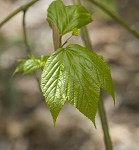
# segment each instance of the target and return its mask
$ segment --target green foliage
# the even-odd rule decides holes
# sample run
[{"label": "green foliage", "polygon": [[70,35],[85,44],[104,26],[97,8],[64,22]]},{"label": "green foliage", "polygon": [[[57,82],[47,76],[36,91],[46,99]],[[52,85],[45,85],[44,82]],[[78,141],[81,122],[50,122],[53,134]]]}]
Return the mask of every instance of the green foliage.
[{"label": "green foliage", "polygon": [[14,74],[18,72],[23,72],[23,74],[29,74],[33,72],[42,68],[42,66],[43,68],[48,58],[48,56],[41,56],[38,58],[33,57],[35,56],[29,56],[29,59],[22,59],[18,60],[19,65],[17,67],[14,73]]},{"label": "green foliage", "polygon": [[75,28],[79,28],[83,26],[88,24],[88,23],[92,22],[92,20],[91,16],[85,8],[81,6],[77,5],[75,5],[65,6],[61,0],[57,0],[53,2],[49,5],[47,19],[51,27],[52,27],[53,24],[56,25],[59,35],[61,36],[71,31]]},{"label": "green foliage", "polygon": [[53,55],[49,57],[47,62],[44,68],[41,79],[41,88],[46,100],[48,107],[50,110],[53,117],[54,123],[55,123],[57,117],[62,107],[66,101],[68,101],[73,105],[88,118],[93,121],[93,122],[95,126],[95,118],[98,105],[98,102],[100,94],[100,88],[102,88],[108,92],[114,98],[113,86],[111,77],[110,70],[107,64],[103,59],[103,57],[96,54],[92,52],[86,48],[76,44],[72,44],[74,45],[70,45],[65,48],[59,48]]},{"label": "green foliage", "polygon": [[23,59],[19,60],[19,66],[16,68],[15,73],[19,72],[23,72],[23,74],[28,74],[33,72],[44,67],[43,72],[41,78],[41,89],[44,96],[49,109],[52,115],[54,123],[55,124],[59,113],[66,101],[68,101],[95,124],[95,118],[98,106],[101,88],[108,92],[114,99],[114,93],[112,80],[110,70],[107,64],[104,60],[102,56],[100,56],[86,48],[76,44],[71,44],[64,48],[65,43],[62,43],[62,36],[68,32],[72,32],[72,36],[79,36],[80,32],[79,28],[91,22],[92,20],[91,16],[85,8],[79,5],[75,5],[65,6],[61,0],[56,0],[51,3],[48,9],[48,13],[47,18],[49,24],[52,28],[55,27],[53,31],[53,36],[60,36],[60,41],[54,41],[54,46],[56,47],[57,42],[60,42],[59,47],[50,57],[46,56],[42,56],[38,58],[31,56],[27,60]]},{"label": "green foliage", "polygon": [[78,36],[80,34],[80,30],[76,28],[75,27],[72,31],[72,35],[74,36]]}]

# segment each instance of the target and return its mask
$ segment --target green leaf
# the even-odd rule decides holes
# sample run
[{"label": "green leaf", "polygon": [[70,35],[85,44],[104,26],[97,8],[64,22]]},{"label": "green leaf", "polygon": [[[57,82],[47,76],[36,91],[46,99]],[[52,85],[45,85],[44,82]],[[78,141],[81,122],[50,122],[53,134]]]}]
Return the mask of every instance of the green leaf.
[{"label": "green leaf", "polygon": [[48,21],[50,26],[52,27],[53,24],[56,25],[58,31],[60,36],[65,34],[71,31],[75,28],[80,28],[85,25],[86,25],[91,22],[92,22],[92,20],[91,16],[85,8],[81,6],[77,5],[75,5],[65,6],[61,0],[57,0],[53,2],[52,2],[49,7],[48,10],[47,19]]},{"label": "green leaf", "polygon": [[51,113],[53,118],[54,123],[55,123],[58,115],[62,107],[66,101],[68,101],[87,117],[95,124],[95,118],[97,110],[99,98],[100,96],[100,88],[104,89],[114,97],[113,86],[109,67],[102,57],[90,51],[86,48],[79,45],[73,44],[74,45],[70,45],[65,48],[61,48],[56,51],[52,56],[50,56],[44,68],[41,79],[41,87],[44,97],[45,95],[46,102]]},{"label": "green leaf", "polygon": [[29,74],[35,71],[41,69],[44,65],[45,67],[45,64],[48,58],[48,56],[42,56],[38,58],[32,57],[34,56],[29,56],[29,59],[22,59],[18,60],[19,65],[17,67],[14,73],[14,74],[18,72],[23,72],[23,74]]},{"label": "green leaf", "polygon": [[76,28],[75,27],[72,31],[72,35],[74,36],[78,36],[80,34],[80,30]]}]

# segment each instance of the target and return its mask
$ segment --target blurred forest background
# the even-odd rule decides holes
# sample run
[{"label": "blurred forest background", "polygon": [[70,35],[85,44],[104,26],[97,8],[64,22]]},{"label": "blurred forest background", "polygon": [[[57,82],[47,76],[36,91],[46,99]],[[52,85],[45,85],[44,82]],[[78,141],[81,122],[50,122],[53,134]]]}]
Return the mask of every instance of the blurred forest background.
[{"label": "blurred forest background", "polygon": [[[26,58],[26,51],[23,40],[22,21],[22,13],[20,13],[6,24],[0,29],[0,150],[80,150],[104,150],[103,135],[98,114],[96,117],[97,129],[95,129],[91,121],[85,117],[68,103],[64,106],[58,118],[56,128],[53,127],[52,119],[36,81],[32,75],[26,75],[16,74],[13,78],[12,75],[17,65],[17,59]],[[114,82],[116,97],[116,106],[113,105],[112,99],[109,95],[105,94],[105,104],[109,122],[110,131],[115,150],[139,150],[139,40],[134,37],[124,29],[124,28],[101,13],[97,13],[95,8],[92,7],[84,1],[85,5],[93,15],[94,21],[88,27],[91,40],[94,49],[97,53],[102,54],[109,63],[112,71],[112,77]],[[44,54],[48,55],[52,54],[53,50],[51,31],[46,20],[46,11],[52,0],[41,0],[30,8],[27,14],[27,22],[28,36],[32,52],[36,56]],[[118,13],[128,21],[136,26],[139,31],[139,0],[116,0]],[[14,10],[29,0],[0,0],[0,21],[1,21]],[[83,44],[80,37],[74,37],[69,41],[74,43],[75,40],[78,43]],[[69,4],[70,0],[64,0],[64,2]]]}]

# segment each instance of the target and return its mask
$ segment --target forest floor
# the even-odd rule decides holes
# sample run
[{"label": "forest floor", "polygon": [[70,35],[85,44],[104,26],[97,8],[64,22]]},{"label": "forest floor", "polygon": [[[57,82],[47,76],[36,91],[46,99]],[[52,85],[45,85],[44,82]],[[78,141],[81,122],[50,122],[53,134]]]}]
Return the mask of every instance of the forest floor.
[{"label": "forest floor", "polygon": [[[98,113],[96,119],[97,129],[93,126],[92,122],[85,117],[68,103],[64,106],[57,120],[57,126],[54,128],[51,116],[48,110],[41,92],[39,90],[37,83],[32,75],[23,76],[19,73],[12,78],[12,74],[17,64],[15,60],[26,57],[26,53],[22,36],[22,13],[15,17],[0,30],[0,150],[79,150],[104,150],[103,135]],[[111,97],[106,94],[104,95],[105,105],[108,117],[110,130],[114,147],[114,150],[139,150],[139,40],[135,38],[116,22],[111,20],[107,21],[103,19],[95,13],[93,23],[88,25],[89,32],[94,49],[97,53],[102,54],[109,63],[112,71],[112,76],[114,83],[116,99],[116,103],[115,108]],[[45,0],[39,2],[30,9],[27,16],[27,25],[31,48],[34,55],[40,55],[45,54],[50,55],[53,51],[51,31],[46,20],[46,10],[49,4],[53,0]],[[122,0],[122,2],[118,0],[118,4],[119,14],[135,26],[139,30],[139,0]],[[13,10],[28,0],[0,0],[0,20],[9,14]],[[74,37],[70,42],[82,43],[81,38],[79,37]]]}]

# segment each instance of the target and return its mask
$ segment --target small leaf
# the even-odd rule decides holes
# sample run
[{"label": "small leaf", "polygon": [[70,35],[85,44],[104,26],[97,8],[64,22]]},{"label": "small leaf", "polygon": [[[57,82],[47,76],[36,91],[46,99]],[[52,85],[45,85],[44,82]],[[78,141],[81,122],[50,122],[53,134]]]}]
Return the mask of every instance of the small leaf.
[{"label": "small leaf", "polygon": [[49,7],[48,10],[47,19],[49,23],[50,26],[52,27],[53,24],[57,26],[57,30],[58,30],[60,36],[65,34],[71,31],[75,28],[80,28],[85,25],[86,25],[91,22],[92,22],[92,20],[91,16],[85,8],[81,6],[77,5],[75,5],[65,6],[61,0],[57,0],[53,2],[52,2]]},{"label": "small leaf", "polygon": [[102,57],[98,55],[79,45],[73,44],[74,45],[70,45],[65,48],[61,48],[56,51],[52,56],[50,56],[44,68],[41,79],[41,88],[46,100],[46,102],[51,113],[55,124],[58,115],[65,102],[68,101],[87,117],[95,124],[95,118],[97,110],[100,93],[100,88],[104,89],[108,92],[114,97],[113,86],[109,67]]},{"label": "small leaf", "polygon": [[23,72],[23,74],[29,74],[35,71],[41,69],[44,65],[45,67],[45,64],[48,58],[48,56],[42,56],[38,58],[36,58],[33,56],[29,56],[29,59],[22,59],[18,60],[19,65],[17,67],[14,73],[14,74],[18,72]]},{"label": "small leaf", "polygon": [[72,35],[74,36],[78,36],[80,34],[80,30],[76,28],[75,27],[72,31]]}]

